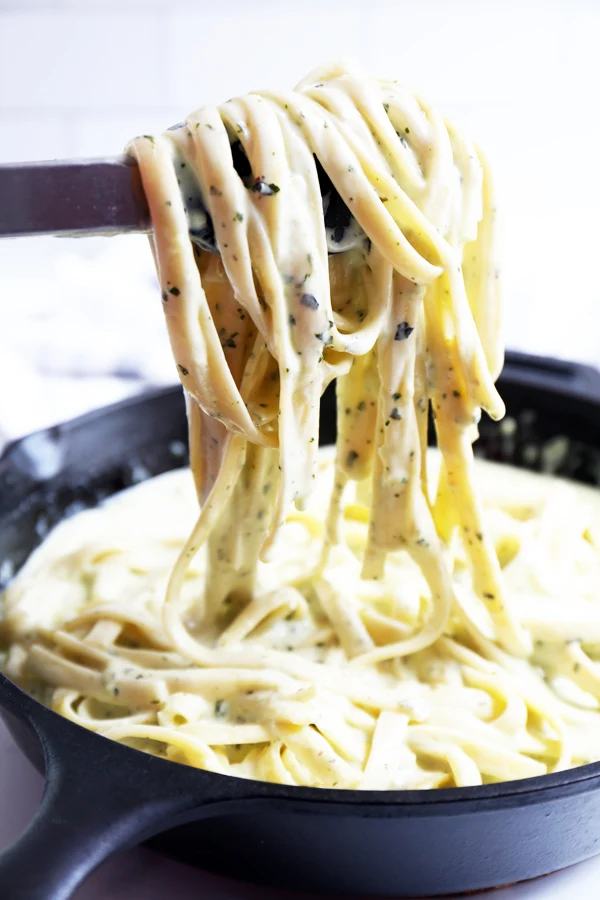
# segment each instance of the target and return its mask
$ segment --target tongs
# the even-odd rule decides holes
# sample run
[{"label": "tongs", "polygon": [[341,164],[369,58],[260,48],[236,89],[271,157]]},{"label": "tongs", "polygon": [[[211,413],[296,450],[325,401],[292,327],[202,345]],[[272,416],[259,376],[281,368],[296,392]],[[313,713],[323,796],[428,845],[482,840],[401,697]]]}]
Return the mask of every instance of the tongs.
[{"label": "tongs", "polygon": [[0,165],[0,237],[14,237],[30,235],[112,235],[134,232],[148,232],[150,228],[150,216],[137,165],[130,157],[107,159],[59,160],[44,162],[15,163]]},{"label": "tongs", "polygon": [[[109,236],[128,233],[145,233],[151,230],[150,215],[137,164],[131,157],[15,163],[0,165],[0,238],[34,235],[80,236],[91,235]],[[322,196],[328,248],[330,253],[346,250],[366,237],[317,161],[317,166]],[[199,194],[190,223],[190,237],[199,246],[211,252],[218,252],[211,220]],[[244,172],[244,156],[239,163],[235,162],[243,153],[235,144],[232,148],[236,170]]]}]

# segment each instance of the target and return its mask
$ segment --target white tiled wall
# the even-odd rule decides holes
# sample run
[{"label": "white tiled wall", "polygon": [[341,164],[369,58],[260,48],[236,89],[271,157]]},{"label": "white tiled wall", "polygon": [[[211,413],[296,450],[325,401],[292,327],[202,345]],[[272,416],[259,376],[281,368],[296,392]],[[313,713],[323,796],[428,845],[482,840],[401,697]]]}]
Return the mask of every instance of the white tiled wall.
[{"label": "white tiled wall", "polygon": [[[260,86],[290,86],[318,62],[340,54],[358,57],[367,67],[413,84],[471,131],[493,162],[504,219],[503,252],[508,341],[511,345],[600,362],[600,282],[595,276],[600,256],[600,51],[600,0],[246,0],[0,0],[0,160],[117,154],[132,134],[162,129],[199,104]],[[0,241],[0,316],[2,311],[2,274],[18,255]],[[87,244],[75,252],[92,253]]]}]

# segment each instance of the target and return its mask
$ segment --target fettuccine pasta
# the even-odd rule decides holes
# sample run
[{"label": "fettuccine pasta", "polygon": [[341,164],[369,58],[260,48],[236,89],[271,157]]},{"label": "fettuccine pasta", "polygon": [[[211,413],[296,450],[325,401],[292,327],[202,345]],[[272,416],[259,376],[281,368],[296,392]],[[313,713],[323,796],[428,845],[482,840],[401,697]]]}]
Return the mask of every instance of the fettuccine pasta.
[{"label": "fettuccine pasta", "polygon": [[[259,92],[199,110],[164,135],[138,137],[128,149],[138,162],[153,221],[152,244],[174,359],[187,397],[192,475],[168,475],[57,528],[4,595],[5,670],[64,715],[115,740],[203,769],[288,784],[370,789],[457,786],[538,775],[600,757],[600,678],[594,658],[600,643],[600,508],[595,493],[475,466],[472,449],[482,409],[499,419],[505,410],[494,384],[502,364],[491,180],[481,152],[424,100],[391,81],[371,78],[351,66],[335,64],[313,73],[290,93]],[[319,452],[319,398],[334,378],[337,382],[337,445]],[[438,452],[427,453],[429,412],[434,416]],[[570,505],[568,537],[563,533],[565,503]],[[194,524],[193,499],[202,508]]]}]

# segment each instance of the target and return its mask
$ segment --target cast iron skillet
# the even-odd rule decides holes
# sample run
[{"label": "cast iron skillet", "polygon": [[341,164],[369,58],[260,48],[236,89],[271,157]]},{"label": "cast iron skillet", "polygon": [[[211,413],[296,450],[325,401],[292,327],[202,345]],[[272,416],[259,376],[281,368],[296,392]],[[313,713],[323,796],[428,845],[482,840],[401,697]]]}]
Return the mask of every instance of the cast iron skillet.
[{"label": "cast iron skillet", "polygon": [[[600,852],[600,762],[557,774],[497,785],[432,791],[357,792],[272,785],[213,774],[154,758],[95,735],[51,712],[0,675],[0,713],[23,752],[47,779],[41,808],[21,838],[0,857],[0,900],[65,900],[97,865],[117,850],[145,841],[161,852],[194,865],[242,879],[301,890],[375,896],[420,897],[478,890],[531,878],[572,864]],[[51,526],[68,513],[87,506],[149,474],[157,474],[185,463],[185,412],[180,390],[170,389],[114,406],[14,443],[0,461],[0,575],[6,583]],[[510,353],[501,381],[501,390],[517,426],[513,434],[485,420],[477,451],[489,457],[537,469],[552,460],[560,473],[593,483],[600,481],[600,374],[586,367]],[[322,440],[332,441],[335,429],[332,395],[324,399]],[[569,453],[557,453],[556,439],[569,437]]]}]

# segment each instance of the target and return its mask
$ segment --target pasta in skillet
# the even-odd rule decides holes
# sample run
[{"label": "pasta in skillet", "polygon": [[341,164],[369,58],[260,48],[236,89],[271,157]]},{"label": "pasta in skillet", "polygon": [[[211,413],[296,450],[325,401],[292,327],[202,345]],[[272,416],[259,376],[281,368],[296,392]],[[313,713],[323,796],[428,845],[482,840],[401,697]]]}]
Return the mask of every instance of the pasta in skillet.
[{"label": "pasta in skillet", "polygon": [[[275,782],[349,788],[438,787],[526,777],[600,758],[600,688],[593,651],[600,642],[598,504],[595,494],[475,467],[472,450],[482,409],[499,419],[504,407],[494,385],[502,364],[490,176],[481,153],[433,108],[394,82],[374,79],[347,65],[334,64],[309,75],[292,93],[259,92],[199,110],[162,136],[137,138],[129,147],[139,164],[153,222],[152,243],[173,354],[187,396],[193,488],[182,474],[165,477],[57,528],[4,595],[5,669],[30,690],[40,689],[55,710],[116,740],[201,768]],[[318,451],[320,396],[336,378],[338,435],[335,451]],[[560,545],[551,579],[540,562],[557,541],[552,505],[572,505],[570,545]],[[428,411],[434,414],[439,453],[427,453]],[[202,509],[194,525],[189,495],[195,493]],[[490,486],[505,479],[507,491],[489,498]],[[337,224],[328,215],[341,203]]]}]

